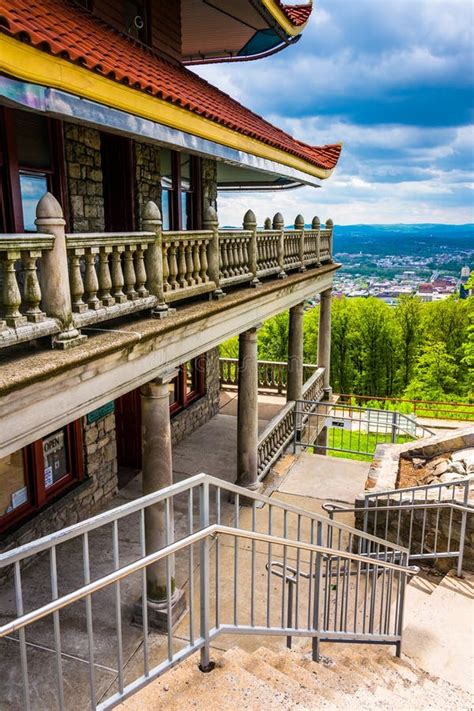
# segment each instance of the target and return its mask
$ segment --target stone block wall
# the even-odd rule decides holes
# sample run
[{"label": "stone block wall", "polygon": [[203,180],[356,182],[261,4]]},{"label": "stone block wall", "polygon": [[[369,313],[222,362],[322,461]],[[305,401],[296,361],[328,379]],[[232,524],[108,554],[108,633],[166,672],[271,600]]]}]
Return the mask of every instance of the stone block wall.
[{"label": "stone block wall", "polygon": [[136,213],[139,217],[141,222],[142,211],[147,202],[151,200],[155,202],[161,210],[161,192],[160,151],[160,147],[148,143],[134,142],[135,176]]},{"label": "stone block wall", "polygon": [[219,408],[220,376],[219,378],[219,353],[217,347],[206,353],[206,394],[183,411],[172,418],[171,422],[172,444],[176,445],[185,437],[189,435],[212,418],[218,412]]},{"label": "stone block wall", "polygon": [[69,231],[74,232],[96,232],[105,230],[104,215],[103,178],[101,161],[100,140],[100,132],[95,129],[80,125],[64,123],[64,143],[66,166],[67,185],[69,200]]},{"label": "stone block wall", "polygon": [[83,440],[83,450],[86,478],[77,486],[41,511],[33,518],[11,533],[0,542],[0,550],[4,551],[24,544],[82,520],[96,513],[104,503],[111,499],[117,492],[117,471],[115,417],[113,413],[98,421],[89,425],[84,417]]}]

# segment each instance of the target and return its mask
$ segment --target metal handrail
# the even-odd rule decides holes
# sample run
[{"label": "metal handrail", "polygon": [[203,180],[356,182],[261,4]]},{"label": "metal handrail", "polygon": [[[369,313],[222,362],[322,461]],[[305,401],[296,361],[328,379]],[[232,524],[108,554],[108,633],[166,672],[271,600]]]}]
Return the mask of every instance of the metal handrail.
[{"label": "metal handrail", "polygon": [[326,502],[322,505],[322,509],[326,511],[330,514],[345,513],[364,513],[367,511],[370,513],[385,511],[407,510],[418,509],[423,510],[431,508],[437,509],[440,508],[449,508],[456,510],[464,511],[470,513],[474,513],[474,506],[463,505],[458,503],[446,502],[436,502],[413,504],[406,503],[383,506],[376,506],[367,508],[361,507],[355,507],[351,508],[330,502]]},{"label": "metal handrail", "polygon": [[[140,559],[50,602],[0,627],[0,638],[12,633],[96,592],[137,572],[206,538],[215,536],[220,534],[249,539],[265,543],[284,546],[321,554],[328,560],[341,557],[356,562],[367,563],[367,556],[353,553],[349,551],[338,551],[336,556],[333,549],[288,538],[216,524],[213,524]],[[415,566],[405,566],[381,560],[377,562],[377,567],[414,575],[420,570]]]},{"label": "metal handrail", "polygon": [[[89,532],[95,529],[179,494],[204,484],[215,486],[231,493],[242,495],[243,491],[242,487],[203,473],[201,473],[183,481],[164,488],[135,500],[121,505],[108,511],[18,547],[0,554],[0,568],[11,564],[60,544]],[[245,498],[260,502],[291,513],[309,518],[316,522],[327,523],[327,517],[306,510],[250,490],[245,489]],[[383,539],[369,534],[363,534],[354,528],[342,523],[334,522],[335,526],[340,530],[349,533],[360,535],[366,540],[391,548],[396,548]],[[408,553],[408,549],[396,546],[397,550]]]}]

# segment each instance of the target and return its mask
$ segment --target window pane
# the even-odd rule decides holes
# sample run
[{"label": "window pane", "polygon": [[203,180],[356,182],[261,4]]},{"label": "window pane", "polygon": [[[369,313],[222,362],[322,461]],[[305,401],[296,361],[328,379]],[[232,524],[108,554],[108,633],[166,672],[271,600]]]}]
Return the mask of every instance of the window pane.
[{"label": "window pane", "polygon": [[181,179],[181,189],[186,190],[191,190],[191,158],[189,154],[180,153]]},{"label": "window pane", "polygon": [[188,230],[192,229],[192,193],[185,192],[181,194],[181,199],[182,221],[182,230]]},{"label": "window pane", "polygon": [[15,510],[28,501],[28,495],[25,474],[23,456],[23,450],[18,451],[0,459],[0,480],[2,484],[0,488],[0,519],[7,514]]},{"label": "window pane", "polygon": [[160,161],[161,183],[163,188],[167,188],[169,189],[173,187],[172,172],[172,162],[171,151],[167,149],[160,150]]},{"label": "window pane", "polygon": [[176,403],[177,401],[177,378],[176,378],[168,384],[169,394],[169,402],[170,406]]},{"label": "window pane", "polygon": [[189,393],[193,391],[195,387],[195,361],[188,361],[185,366],[186,370],[186,392]]},{"label": "window pane", "polygon": [[65,428],[53,433],[43,439],[44,478],[45,489],[47,489],[69,473],[68,468],[68,457],[66,432]]},{"label": "window pane", "polygon": [[16,136],[18,160],[20,168],[32,168],[47,169],[51,168],[51,159],[48,121],[45,117],[35,113],[20,111],[15,111],[15,122]]},{"label": "window pane", "polygon": [[20,190],[21,196],[24,227],[24,231],[36,231],[35,220],[37,203],[48,190],[48,183],[46,174],[37,173],[35,174],[20,173]]},{"label": "window pane", "polygon": [[162,189],[162,228],[167,231],[171,229],[171,219],[170,215],[171,205],[171,191]]}]

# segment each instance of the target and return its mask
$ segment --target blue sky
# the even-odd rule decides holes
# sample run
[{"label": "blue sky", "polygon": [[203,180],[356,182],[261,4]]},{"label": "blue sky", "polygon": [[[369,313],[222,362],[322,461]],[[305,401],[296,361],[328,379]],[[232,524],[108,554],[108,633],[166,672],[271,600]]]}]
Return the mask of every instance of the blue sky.
[{"label": "blue sky", "polygon": [[235,224],[249,206],[256,212],[259,222],[280,209],[288,224],[299,211],[308,222],[315,213],[323,220],[330,216],[338,224],[420,222],[461,223],[474,222],[474,49],[474,3],[470,0],[314,0],[313,15],[299,43],[270,58],[244,63],[214,65],[197,68],[199,74],[269,120],[308,143],[319,144],[344,141],[343,154],[334,175],[317,190],[308,188],[270,194],[220,195],[219,210],[221,224]]}]

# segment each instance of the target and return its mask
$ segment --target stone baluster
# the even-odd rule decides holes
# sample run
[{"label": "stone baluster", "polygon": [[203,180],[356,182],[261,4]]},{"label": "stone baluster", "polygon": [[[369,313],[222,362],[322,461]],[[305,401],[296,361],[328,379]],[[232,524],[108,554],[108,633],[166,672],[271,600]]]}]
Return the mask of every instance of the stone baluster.
[{"label": "stone baluster", "polygon": [[124,274],[124,279],[125,293],[128,300],[133,301],[138,298],[138,294],[135,288],[136,280],[134,261],[134,253],[137,245],[126,245],[124,253],[124,266],[123,270]]},{"label": "stone baluster", "polygon": [[202,279],[200,275],[201,268],[200,251],[200,244],[198,239],[193,242],[193,271],[192,276],[195,284],[199,284],[202,283]]},{"label": "stone baluster", "polygon": [[145,206],[143,210],[142,227],[144,231],[152,232],[156,235],[153,243],[148,245],[145,257],[145,261],[147,281],[147,288],[150,294],[156,297],[157,302],[152,310],[152,317],[161,318],[168,314],[169,308],[164,299],[164,291],[168,285],[167,281],[168,275],[168,264],[163,245],[162,222],[161,213],[157,205],[153,201],[149,201]]},{"label": "stone baluster", "polygon": [[248,210],[244,216],[243,225],[244,230],[248,230],[252,232],[249,244],[249,267],[250,273],[254,276],[249,286],[258,287],[261,283],[257,276],[257,263],[258,255],[257,248],[258,250],[257,241],[257,222],[255,214],[252,210]]},{"label": "stone baluster", "polygon": [[16,328],[27,323],[27,317],[21,314],[19,309],[22,301],[17,279],[17,275],[15,265],[21,256],[19,251],[8,250],[3,253],[3,282],[2,295],[4,315],[3,317],[8,327]]},{"label": "stone baluster", "polygon": [[279,233],[277,240],[277,262],[280,270],[278,274],[278,278],[286,278],[287,276],[285,269],[285,250],[284,227],[284,219],[281,213],[279,212],[274,215],[272,224],[273,230],[277,230]]},{"label": "stone baluster", "polygon": [[243,238],[242,239],[242,258],[243,272],[248,274],[249,270],[249,240],[245,237]]},{"label": "stone baluster", "polygon": [[187,286],[186,277],[186,263],[185,248],[185,244],[184,240],[180,240],[177,244],[178,244],[178,282],[180,288],[184,288]]},{"label": "stone baluster", "polygon": [[223,278],[227,278],[229,276],[228,267],[227,249],[228,243],[227,239],[223,238],[220,243],[220,273],[222,274]]},{"label": "stone baluster", "polygon": [[37,323],[44,320],[45,314],[39,307],[41,299],[41,291],[38,279],[37,261],[43,253],[39,250],[28,250],[23,253],[24,283],[24,298],[26,309],[25,314],[29,322]]},{"label": "stone baluster", "polygon": [[[207,206],[203,213],[203,229],[212,231],[212,236],[207,246],[201,252],[201,265],[202,269],[201,274],[203,281],[213,281],[216,287],[212,297],[218,299],[223,297],[224,293],[220,287],[220,253],[219,242],[218,219],[216,210],[211,206]],[[209,254],[206,252],[209,248]],[[204,259],[205,265],[203,263]]]},{"label": "stone baluster", "polygon": [[209,240],[206,239],[201,241],[200,257],[201,269],[200,275],[203,283],[208,282],[210,278],[209,273],[208,251],[210,244]]},{"label": "stone baluster", "polygon": [[234,270],[237,276],[241,274],[241,262],[239,252],[239,239],[240,238],[236,237],[233,242],[234,260]]},{"label": "stone baluster", "polygon": [[81,257],[84,257],[85,252],[84,248],[71,248],[69,251],[69,277],[72,302],[72,309],[74,313],[83,313],[89,308],[83,300],[84,290],[85,292],[81,270]]},{"label": "stone baluster", "polygon": [[196,283],[193,277],[194,266],[193,257],[193,248],[194,242],[190,241],[185,245],[186,261],[186,273],[185,278],[188,286],[192,286]]},{"label": "stone baluster", "polygon": [[174,290],[179,287],[178,286],[177,278],[178,274],[178,268],[177,255],[176,257],[178,242],[170,242],[169,251],[169,280],[170,288]]},{"label": "stone baluster", "polygon": [[333,232],[334,224],[332,219],[327,219],[325,225],[326,229],[329,231],[328,240],[328,244],[330,260],[332,261],[333,259]]},{"label": "stone baluster", "polygon": [[163,264],[163,288],[164,292],[169,291],[171,287],[170,284],[170,245],[164,242],[163,243],[163,252],[162,256]]},{"label": "stone baluster", "polygon": [[303,216],[299,213],[295,219],[294,227],[295,231],[300,232],[299,239],[298,262],[299,260],[299,271],[305,271],[306,268],[304,262],[304,248],[305,230],[304,232],[305,222]]},{"label": "stone baluster", "polygon": [[112,283],[109,262],[109,256],[112,251],[112,246],[101,246],[99,253],[98,273],[99,295],[100,300],[104,306],[110,306],[114,304],[115,300],[111,294]]},{"label": "stone baluster", "polygon": [[125,249],[124,245],[114,245],[111,257],[111,267],[112,295],[116,303],[124,303],[127,301],[127,297],[123,291],[124,283],[124,279],[122,265],[122,255]]},{"label": "stone baluster", "polygon": [[236,272],[234,268],[235,264],[234,257],[234,238],[228,240],[228,266],[229,276],[231,277],[235,276]]},{"label": "stone baluster", "polygon": [[99,284],[95,264],[98,248],[89,247],[85,249],[85,267],[84,284],[86,301],[89,309],[96,310],[100,308],[102,304],[97,295],[99,288]]},{"label": "stone baluster", "polygon": [[[146,287],[147,275],[145,264],[144,245],[138,244],[135,253],[135,257],[134,261],[136,278],[136,288],[139,298],[145,298],[149,296],[149,292]],[[145,244],[145,249],[148,247]]]},{"label": "stone baluster", "polygon": [[320,220],[318,216],[314,216],[312,222],[312,228],[316,234],[316,242],[315,246],[316,250],[316,260],[317,258],[316,266],[321,266],[320,253]]}]

